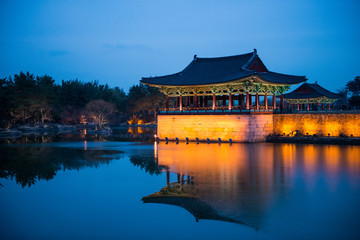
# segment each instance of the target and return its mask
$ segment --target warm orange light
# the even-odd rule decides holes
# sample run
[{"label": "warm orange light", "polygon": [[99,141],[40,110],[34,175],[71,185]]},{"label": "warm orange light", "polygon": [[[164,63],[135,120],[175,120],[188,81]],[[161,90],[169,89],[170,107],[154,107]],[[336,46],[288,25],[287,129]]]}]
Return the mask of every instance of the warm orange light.
[{"label": "warm orange light", "polygon": [[325,125],[324,123],[324,126],[322,126],[326,135],[335,136],[339,136],[341,132],[340,131],[342,126],[341,125],[338,121],[327,121]]},{"label": "warm orange light", "polygon": [[304,119],[304,120],[302,128],[303,128],[303,132],[310,134],[308,135],[319,134],[319,126],[318,121],[317,119],[309,118]]},{"label": "warm orange light", "polygon": [[282,126],[282,132],[286,134],[285,135],[291,134],[292,131],[296,130],[296,124],[293,120],[289,120],[289,121],[284,122]]}]

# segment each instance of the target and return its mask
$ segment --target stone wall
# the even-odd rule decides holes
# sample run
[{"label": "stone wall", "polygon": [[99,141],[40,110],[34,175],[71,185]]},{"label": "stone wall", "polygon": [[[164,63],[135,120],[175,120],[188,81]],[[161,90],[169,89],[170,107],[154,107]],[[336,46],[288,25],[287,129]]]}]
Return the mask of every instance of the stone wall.
[{"label": "stone wall", "polygon": [[170,140],[174,140],[177,138],[182,141],[184,141],[188,138],[193,141],[197,138],[201,140],[205,140],[208,138],[213,141],[218,141],[218,137],[225,141],[229,141],[230,138],[235,142],[252,142],[265,141],[266,137],[273,132],[273,115],[269,114],[267,115],[158,115],[158,124],[157,135],[162,141],[166,137]]},{"label": "stone wall", "polygon": [[315,134],[319,136],[337,136],[344,135],[349,136],[360,137],[360,114],[305,114],[280,114],[274,115],[273,127],[274,125],[274,134],[279,135],[287,135],[292,132],[296,130],[305,135],[311,135]]}]

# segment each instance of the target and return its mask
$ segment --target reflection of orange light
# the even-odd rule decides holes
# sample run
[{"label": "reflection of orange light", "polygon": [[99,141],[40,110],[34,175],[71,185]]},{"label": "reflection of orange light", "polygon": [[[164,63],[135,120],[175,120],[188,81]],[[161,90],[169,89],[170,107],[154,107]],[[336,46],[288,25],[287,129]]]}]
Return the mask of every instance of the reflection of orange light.
[{"label": "reflection of orange light", "polygon": [[84,130],[84,134],[86,135],[87,134],[87,130],[85,128]]},{"label": "reflection of orange light", "polygon": [[289,176],[292,174],[294,157],[296,152],[296,145],[292,144],[286,144],[282,145],[282,152],[284,169]]},{"label": "reflection of orange light", "polygon": [[168,167],[170,172],[193,177],[194,183],[197,188],[199,195],[207,203],[214,203],[219,211],[233,211],[233,207],[239,207],[239,199],[246,195],[252,199],[262,196],[266,196],[261,203],[262,208],[272,205],[271,200],[288,188],[290,189],[303,183],[303,179],[308,192],[316,190],[319,182],[325,182],[331,190],[336,190],[340,174],[347,177],[352,187],[358,187],[360,183],[360,146],[340,146],[277,144],[214,144],[178,143],[171,142],[167,144],[154,142],[154,155],[157,156],[158,164]]},{"label": "reflection of orange light", "polygon": [[[238,191],[238,184],[237,180],[242,179],[248,179],[253,178],[252,175],[257,177],[254,181],[264,183],[263,187],[263,191],[270,191],[271,187],[268,183],[274,182],[274,174],[273,150],[272,146],[260,145],[250,152],[248,150],[248,145],[240,144],[231,145],[229,144],[194,144],[196,143],[182,144],[171,143],[165,144],[161,142],[157,145],[158,147],[157,153],[158,159],[158,164],[168,166],[170,171],[195,177],[195,181],[201,182],[212,183],[216,185],[222,186],[221,191],[225,194],[233,194],[232,191]],[[256,167],[252,168],[249,165],[255,164]],[[258,161],[255,163],[251,162]]]},{"label": "reflection of orange light", "polygon": [[84,141],[84,149],[86,152],[87,148],[87,141]]},{"label": "reflection of orange light", "polygon": [[154,157],[157,158],[158,157],[157,153],[158,149],[157,150],[158,146],[157,148],[157,143],[155,140],[154,145]]},{"label": "reflection of orange light", "polygon": [[326,146],[325,149],[325,155],[324,153],[326,170],[328,182],[327,182],[331,190],[336,190],[338,181],[338,176],[340,161],[340,157],[339,147],[335,146]]}]

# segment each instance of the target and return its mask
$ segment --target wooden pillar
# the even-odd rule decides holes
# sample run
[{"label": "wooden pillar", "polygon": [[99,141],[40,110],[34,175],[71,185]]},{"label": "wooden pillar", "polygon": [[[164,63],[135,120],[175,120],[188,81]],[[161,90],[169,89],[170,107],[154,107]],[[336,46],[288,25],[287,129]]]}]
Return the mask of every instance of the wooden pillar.
[{"label": "wooden pillar", "polygon": [[297,107],[298,112],[300,109],[300,104],[298,102]]},{"label": "wooden pillar", "polygon": [[179,98],[180,98],[179,104],[179,108],[181,112],[183,108],[183,106],[182,101],[183,103],[182,96],[181,94]]},{"label": "wooden pillar", "polygon": [[213,92],[213,97],[212,106],[213,110],[215,110],[216,104],[216,96]]},{"label": "wooden pillar", "polygon": [[177,182],[180,183],[180,174],[178,172],[177,177]]},{"label": "wooden pillar", "polygon": [[276,96],[274,93],[272,97],[272,103],[274,111],[276,108]]},{"label": "wooden pillar", "polygon": [[268,104],[267,93],[265,93],[264,98],[264,102],[265,108],[267,111],[268,107]]},{"label": "wooden pillar", "polygon": [[330,103],[328,103],[328,110],[330,110]]},{"label": "wooden pillar", "polygon": [[255,101],[256,109],[259,110],[259,96],[257,92],[255,96]]},{"label": "wooden pillar", "polygon": [[250,95],[247,91],[246,94],[246,109],[249,109],[250,107],[250,101],[249,103],[250,99],[249,101],[250,97]]},{"label": "wooden pillar", "polygon": [[307,111],[311,110],[310,109],[310,105],[311,104],[307,103]]},{"label": "wooden pillar", "polygon": [[194,99],[194,107],[197,108],[198,106],[198,99],[197,94],[195,94]]},{"label": "wooden pillar", "polygon": [[167,94],[166,97],[166,104],[165,108],[166,106],[166,111],[168,111],[169,107],[169,98]]},{"label": "wooden pillar", "polygon": [[331,109],[334,110],[334,103],[331,104]]},{"label": "wooden pillar", "polygon": [[232,108],[232,95],[233,94],[229,93],[229,104],[228,109],[231,110]]},{"label": "wooden pillar", "polygon": [[283,94],[281,94],[280,97],[280,109],[283,110],[284,108],[284,103]]}]

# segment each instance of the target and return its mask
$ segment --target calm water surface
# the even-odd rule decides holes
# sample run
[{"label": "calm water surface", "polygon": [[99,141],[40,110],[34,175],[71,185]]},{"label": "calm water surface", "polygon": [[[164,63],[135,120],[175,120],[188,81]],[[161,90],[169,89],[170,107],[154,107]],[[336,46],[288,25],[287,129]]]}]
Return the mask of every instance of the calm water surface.
[{"label": "calm water surface", "polygon": [[360,239],[360,147],[344,146],[279,144],[260,143],[254,144],[224,144],[166,143],[152,144],[106,141],[79,141],[30,144],[0,144],[0,239],[159,239],[163,238],[182,239]]}]

